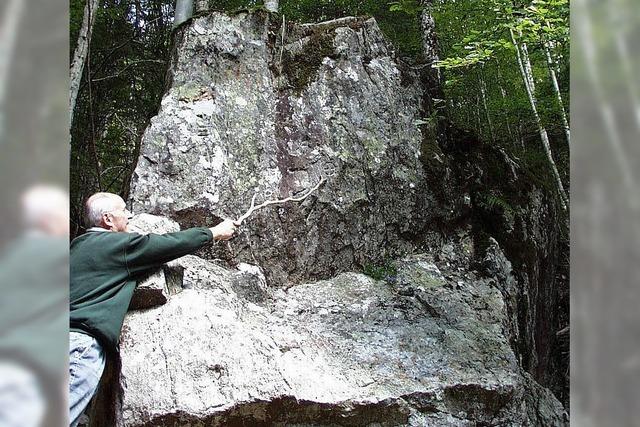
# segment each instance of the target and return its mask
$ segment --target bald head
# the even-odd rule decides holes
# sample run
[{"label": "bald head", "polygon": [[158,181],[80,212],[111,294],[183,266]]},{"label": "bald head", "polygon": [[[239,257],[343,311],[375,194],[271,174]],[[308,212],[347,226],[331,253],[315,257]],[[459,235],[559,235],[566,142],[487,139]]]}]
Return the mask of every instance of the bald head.
[{"label": "bald head", "polygon": [[[115,215],[111,214],[121,213],[128,218],[128,214],[125,209],[126,205],[123,199],[119,196],[115,194],[104,192],[100,192],[94,194],[87,199],[85,206],[85,218],[89,227],[101,227],[111,229],[111,221]],[[112,231],[125,231],[117,229]]]}]

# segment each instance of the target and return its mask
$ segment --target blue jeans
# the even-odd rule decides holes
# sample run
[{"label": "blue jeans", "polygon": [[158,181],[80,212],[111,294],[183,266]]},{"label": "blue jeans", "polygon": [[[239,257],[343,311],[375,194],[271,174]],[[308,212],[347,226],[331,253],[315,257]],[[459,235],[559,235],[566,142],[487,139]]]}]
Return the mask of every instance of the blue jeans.
[{"label": "blue jeans", "polygon": [[89,403],[96,391],[105,366],[105,355],[101,346],[96,339],[86,334],[74,332],[70,332],[69,365],[69,378],[70,384],[69,395],[70,417],[70,426],[75,427],[77,424],[82,413]]}]

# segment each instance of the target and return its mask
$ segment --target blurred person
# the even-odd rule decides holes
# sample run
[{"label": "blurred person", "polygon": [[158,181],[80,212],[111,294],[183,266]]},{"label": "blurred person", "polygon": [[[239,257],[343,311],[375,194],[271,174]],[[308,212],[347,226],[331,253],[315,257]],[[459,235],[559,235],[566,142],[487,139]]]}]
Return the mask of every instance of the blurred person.
[{"label": "blurred person", "polygon": [[239,223],[227,219],[213,228],[197,227],[173,233],[144,235],[128,232],[128,222],[132,215],[121,197],[110,193],[97,193],[89,197],[85,205],[85,212],[89,228],[87,232],[72,241],[70,252],[70,322],[69,357],[69,413],[71,426],[77,425],[80,417],[97,390],[108,357],[117,357],[119,338],[125,315],[134,292],[138,279],[167,262],[194,252],[203,246],[215,240],[228,240],[233,236]]},{"label": "blurred person", "polygon": [[0,290],[3,296],[0,300],[0,426],[57,426],[66,424],[66,396],[64,392],[66,355],[64,351],[64,338],[68,329],[67,317],[68,297],[68,234],[69,230],[68,195],[63,189],[49,185],[37,185],[27,189],[22,195],[20,202],[21,214],[24,225],[21,236],[6,246],[0,260]]}]

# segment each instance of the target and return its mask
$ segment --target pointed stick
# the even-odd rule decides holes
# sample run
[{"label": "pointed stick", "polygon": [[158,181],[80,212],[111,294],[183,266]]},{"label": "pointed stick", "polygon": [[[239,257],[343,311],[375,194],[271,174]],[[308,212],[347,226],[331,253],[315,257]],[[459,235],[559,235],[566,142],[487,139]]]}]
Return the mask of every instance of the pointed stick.
[{"label": "pointed stick", "polygon": [[264,207],[275,204],[282,204],[291,201],[296,202],[300,202],[307,198],[312,192],[316,190],[326,181],[325,178],[321,178],[319,182],[310,190],[306,194],[302,196],[296,197],[289,197],[284,199],[278,200],[269,200],[262,203],[256,206],[255,203],[256,195],[253,196],[249,210],[239,217],[236,222],[240,224],[246,219],[255,211]]}]

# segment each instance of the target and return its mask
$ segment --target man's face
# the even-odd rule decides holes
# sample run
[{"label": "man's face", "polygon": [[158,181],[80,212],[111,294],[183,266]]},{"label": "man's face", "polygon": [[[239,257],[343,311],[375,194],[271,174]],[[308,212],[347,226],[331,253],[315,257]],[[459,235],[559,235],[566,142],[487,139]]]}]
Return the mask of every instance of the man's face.
[{"label": "man's face", "polygon": [[113,210],[104,214],[104,221],[107,226],[111,231],[120,232],[126,232],[128,225],[128,221],[133,215],[126,209],[126,205],[124,201],[119,197],[116,205],[116,209]]}]

